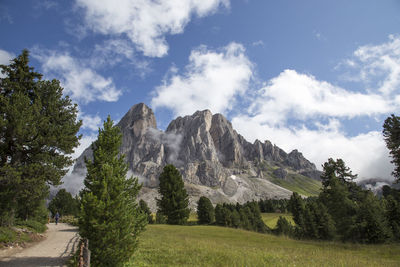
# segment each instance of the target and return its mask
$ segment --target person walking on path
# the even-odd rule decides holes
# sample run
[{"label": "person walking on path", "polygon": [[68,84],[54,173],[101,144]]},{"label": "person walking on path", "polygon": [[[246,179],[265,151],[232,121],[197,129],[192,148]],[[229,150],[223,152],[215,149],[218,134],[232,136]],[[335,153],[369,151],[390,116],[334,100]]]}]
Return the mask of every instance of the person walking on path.
[{"label": "person walking on path", "polygon": [[56,226],[58,223],[58,219],[59,221],[60,216],[58,212],[58,210],[55,215],[55,220]]}]

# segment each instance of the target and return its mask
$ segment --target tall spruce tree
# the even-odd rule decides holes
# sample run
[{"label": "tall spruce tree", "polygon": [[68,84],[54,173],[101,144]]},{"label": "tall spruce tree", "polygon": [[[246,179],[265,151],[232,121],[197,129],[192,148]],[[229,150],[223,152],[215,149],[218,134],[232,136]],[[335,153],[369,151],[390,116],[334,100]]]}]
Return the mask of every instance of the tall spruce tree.
[{"label": "tall spruce tree", "polygon": [[393,114],[385,120],[383,127],[383,134],[387,147],[389,150],[392,157],[392,162],[395,166],[395,167],[392,173],[395,178],[396,178],[396,182],[400,182],[400,117]]},{"label": "tall spruce tree", "polygon": [[58,191],[56,195],[50,202],[48,206],[48,208],[51,212],[53,216],[58,212],[61,216],[68,215],[72,215],[77,216],[79,212],[80,201],[76,198],[73,198],[72,195],[63,188]]},{"label": "tall spruce tree", "polygon": [[0,80],[0,219],[1,225],[11,225],[15,217],[25,219],[34,217],[48,193],[48,184],[58,185],[66,172],[66,168],[73,163],[72,159],[69,155],[78,144],[79,139],[76,135],[81,125],[81,121],[77,121],[77,106],[72,103],[68,96],[63,96],[63,89],[57,80],[47,81],[41,80],[42,75],[29,66],[29,53],[26,49],[23,53],[11,61],[9,65],[0,65],[1,72],[3,76]]},{"label": "tall spruce tree", "polygon": [[187,193],[184,187],[184,183],[182,177],[180,173],[174,166],[170,164],[165,166],[159,178],[159,189],[158,191],[161,196],[161,199],[157,199],[157,204],[159,212],[165,216],[167,224],[174,224],[181,225],[186,223],[189,216],[190,211],[188,207],[189,202]]},{"label": "tall spruce tree", "polygon": [[99,130],[98,139],[92,144],[93,154],[93,161],[86,160],[87,175],[84,181],[85,187],[81,193],[81,214],[79,222],[79,230],[82,237],[89,239],[89,246],[92,254],[91,259],[94,266],[121,266],[131,258],[137,246],[139,233],[144,230],[147,220],[147,216],[139,210],[136,200],[137,195],[141,187],[138,183],[138,178],[126,178],[128,169],[127,165],[124,161],[124,157],[119,155],[119,148],[121,144],[122,135],[119,128],[113,125],[113,121],[108,117],[104,124],[104,128]]},{"label": "tall spruce tree", "polygon": [[207,197],[203,196],[201,197],[200,197],[198,202],[197,209],[198,223],[201,224],[212,224],[215,220],[215,213],[214,208],[211,202]]},{"label": "tall spruce tree", "polygon": [[146,215],[148,223],[148,224],[152,224],[154,223],[153,216],[150,209],[147,204],[142,198],[139,202],[139,208],[142,213]]}]

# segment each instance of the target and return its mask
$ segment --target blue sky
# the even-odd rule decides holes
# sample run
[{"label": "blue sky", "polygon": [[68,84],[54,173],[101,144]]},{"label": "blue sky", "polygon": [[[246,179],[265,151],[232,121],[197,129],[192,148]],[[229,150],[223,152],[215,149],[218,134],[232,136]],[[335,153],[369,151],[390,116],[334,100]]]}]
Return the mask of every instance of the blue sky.
[{"label": "blue sky", "polygon": [[399,114],[400,56],[400,2],[395,0],[375,1],[310,1],[211,0],[163,1],[133,0],[129,1],[81,0],[67,1],[33,0],[20,1],[0,0],[0,64],[6,64],[26,47],[31,53],[31,64],[48,79],[59,79],[68,95],[78,104],[83,122],[81,146],[76,150],[76,156],[96,138],[98,128],[109,113],[117,122],[133,104],[143,102],[154,109],[159,127],[164,130],[175,116],[188,115],[200,109],[209,109],[214,113],[222,113],[231,120],[235,129],[251,142],[256,139],[269,140],[287,151],[298,149],[319,167],[330,157],[344,159],[348,166],[362,177],[379,177],[391,179],[392,166],[381,133],[383,120],[392,113]]}]

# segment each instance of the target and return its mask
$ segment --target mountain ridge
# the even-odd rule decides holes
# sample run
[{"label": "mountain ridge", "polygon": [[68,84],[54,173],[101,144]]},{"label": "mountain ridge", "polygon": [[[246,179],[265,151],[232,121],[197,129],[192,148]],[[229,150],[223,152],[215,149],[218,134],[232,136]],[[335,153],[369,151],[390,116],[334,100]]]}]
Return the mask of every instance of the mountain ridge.
[{"label": "mountain ridge", "polygon": [[[124,154],[131,174],[139,177],[145,188],[140,195],[154,207],[154,198],[158,184],[158,176],[166,164],[174,164],[181,172],[192,202],[202,195],[206,195],[215,203],[222,201],[234,201],[243,202],[263,198],[289,198],[292,192],[271,182],[271,178],[285,179],[289,176],[307,177],[318,180],[321,172],[296,149],[288,153],[269,141],[262,142],[257,140],[252,144],[234,130],[230,121],[221,114],[212,114],[210,110],[197,111],[191,115],[183,116],[172,120],[165,131],[159,131],[153,111],[142,102],[131,107],[117,125],[121,128],[122,136],[122,143],[119,153]],[[90,146],[82,154],[77,160],[73,170],[73,175],[85,175],[84,157],[92,158]]]}]

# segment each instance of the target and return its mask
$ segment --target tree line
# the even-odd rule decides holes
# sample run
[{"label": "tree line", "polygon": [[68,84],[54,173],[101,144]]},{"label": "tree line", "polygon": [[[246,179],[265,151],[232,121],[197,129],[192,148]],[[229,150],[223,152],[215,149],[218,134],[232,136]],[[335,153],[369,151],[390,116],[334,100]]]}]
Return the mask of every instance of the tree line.
[{"label": "tree line", "polygon": [[400,212],[399,199],[400,201],[399,191],[386,186],[382,198],[375,195],[369,190],[365,190],[352,181],[355,177],[350,170],[341,159],[334,160],[330,159],[323,166],[324,170],[321,177],[323,186],[320,194],[316,197],[304,199],[297,193],[293,193],[288,204],[289,211],[293,214],[293,219],[296,225],[293,227],[283,218],[279,219],[277,232],[301,239],[338,240],[343,241],[363,243],[381,243],[389,241],[399,241],[399,224]]}]

